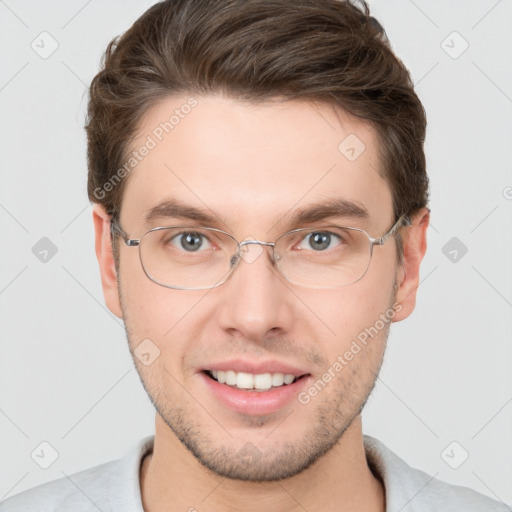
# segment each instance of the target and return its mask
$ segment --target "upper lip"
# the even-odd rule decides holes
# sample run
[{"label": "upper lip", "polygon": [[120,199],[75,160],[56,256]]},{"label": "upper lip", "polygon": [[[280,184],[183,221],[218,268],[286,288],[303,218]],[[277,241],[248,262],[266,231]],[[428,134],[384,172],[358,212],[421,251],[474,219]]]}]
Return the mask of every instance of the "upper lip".
[{"label": "upper lip", "polygon": [[274,360],[258,361],[249,361],[241,359],[234,359],[232,360],[213,363],[203,369],[206,370],[215,370],[226,371],[231,370],[237,372],[243,372],[257,375],[267,373],[277,373],[288,374],[299,377],[310,373],[306,371],[286,363]]}]

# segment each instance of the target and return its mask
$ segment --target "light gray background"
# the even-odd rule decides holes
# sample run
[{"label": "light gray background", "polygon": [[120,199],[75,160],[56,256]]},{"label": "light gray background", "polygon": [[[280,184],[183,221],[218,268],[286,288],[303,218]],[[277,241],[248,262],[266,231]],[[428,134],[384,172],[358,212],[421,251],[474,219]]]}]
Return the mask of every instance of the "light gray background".
[{"label": "light gray background", "polygon": [[[2,248],[0,255],[0,499],[38,484],[122,456],[134,441],[153,432],[154,411],[140,383],[127,349],[123,325],[104,308],[93,244],[91,209],[86,196],[85,138],[83,130],[86,86],[97,71],[100,57],[110,38],[124,31],[153,2],[136,0],[8,1],[0,1],[0,173],[0,211]],[[364,414],[364,432],[379,438],[407,462],[449,482],[468,486],[497,499],[512,503],[512,381],[511,346],[512,278],[511,266],[512,224],[512,77],[511,0],[414,0],[373,0],[374,15],[383,23],[395,50],[410,69],[429,118],[427,150],[431,189],[432,226],[429,230],[429,249],[423,267],[416,312],[409,320],[393,326],[382,376]],[[48,469],[42,469],[30,456],[46,440],[60,455]],[[31,251],[42,237],[50,238],[58,252],[44,264]],[[455,236],[469,251],[453,263],[441,250]],[[40,33],[47,30],[60,46],[45,60],[30,47],[33,40],[41,52],[51,49],[51,40]],[[450,468],[461,461],[466,450],[470,457],[457,469]],[[467,40],[469,48],[458,57]]]}]

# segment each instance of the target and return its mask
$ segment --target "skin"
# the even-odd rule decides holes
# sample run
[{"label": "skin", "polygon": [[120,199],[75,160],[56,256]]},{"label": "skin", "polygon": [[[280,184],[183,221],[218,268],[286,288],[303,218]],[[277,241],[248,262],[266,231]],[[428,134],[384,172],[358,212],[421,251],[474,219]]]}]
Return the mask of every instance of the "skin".
[{"label": "skin", "polygon": [[[276,359],[307,370],[312,381],[318,380],[365,328],[374,325],[380,315],[399,303],[393,321],[401,321],[413,312],[419,279],[419,266],[426,249],[427,209],[413,216],[413,226],[400,229],[404,243],[404,266],[398,264],[394,238],[376,248],[367,274],[355,284],[335,289],[312,289],[290,284],[275,271],[267,248],[251,263],[242,262],[226,284],[210,290],[173,290],[155,284],[143,273],[137,249],[120,244],[120,268],[115,268],[109,233],[109,217],[101,205],[95,205],[93,213],[96,237],[96,249],[106,304],[112,313],[124,319],[131,352],[146,337],[160,349],[160,356],[148,367],[133,358],[143,384],[157,410],[154,452],[145,459],[141,469],[141,491],[145,510],[152,512],[196,509],[200,511],[254,510],[283,511],[385,511],[384,488],[369,468],[365,457],[360,412],[374,385],[383,359],[389,324],[306,406],[295,400],[274,414],[258,415],[236,413],[217,401],[205,386],[198,372],[212,363],[239,356],[251,360]],[[288,225],[290,213],[326,198],[345,198],[366,207],[369,219],[337,218],[328,222],[363,228],[373,237],[381,237],[394,223],[391,189],[380,173],[379,146],[373,127],[329,105],[295,101],[253,105],[214,95],[197,97],[198,106],[141,161],[128,177],[119,222],[131,238],[140,238],[148,228],[176,223],[177,219],[164,219],[148,227],[143,220],[144,213],[163,199],[173,198],[216,214],[218,227],[243,240],[248,237],[271,242],[287,230],[306,226]],[[132,147],[138,148],[157,125],[188,100],[187,95],[166,98],[147,112]],[[337,148],[348,134],[356,134],[367,148],[355,161],[349,161]],[[240,456],[248,446],[254,451],[252,463]]]}]

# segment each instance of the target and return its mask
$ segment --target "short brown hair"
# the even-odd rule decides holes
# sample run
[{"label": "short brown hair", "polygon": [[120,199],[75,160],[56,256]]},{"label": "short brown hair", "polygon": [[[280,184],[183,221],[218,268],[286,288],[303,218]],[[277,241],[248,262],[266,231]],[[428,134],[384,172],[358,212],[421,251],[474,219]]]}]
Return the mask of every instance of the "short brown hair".
[{"label": "short brown hair", "polygon": [[103,67],[91,83],[86,129],[88,138],[88,193],[91,201],[102,204],[110,215],[116,216],[120,208],[126,177],[115,184],[112,180],[127,158],[128,150],[146,111],[158,101],[168,96],[181,93],[194,94],[220,93],[234,99],[258,103],[277,98],[318,101],[338,106],[353,115],[369,121],[376,130],[380,143],[382,171],[392,190],[395,219],[404,213],[411,215],[428,203],[428,181],[423,147],[426,128],[425,112],[416,94],[408,71],[392,51],[384,31],[370,13],[366,3],[347,0],[167,0],[154,5],[141,16],[127,32],[109,44],[103,60]]}]

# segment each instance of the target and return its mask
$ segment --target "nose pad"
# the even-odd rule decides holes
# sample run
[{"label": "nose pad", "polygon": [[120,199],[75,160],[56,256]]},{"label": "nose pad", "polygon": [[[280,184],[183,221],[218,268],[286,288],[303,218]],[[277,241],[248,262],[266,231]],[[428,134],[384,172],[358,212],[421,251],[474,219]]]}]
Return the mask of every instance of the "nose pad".
[{"label": "nose pad", "polygon": [[[247,263],[253,263],[264,251],[262,246],[255,238],[249,237],[241,242],[240,253],[240,257]],[[250,245],[252,247],[249,249]]]},{"label": "nose pad", "polygon": [[240,255],[238,253],[234,253],[236,254],[233,254],[230,260],[230,269],[237,266],[240,259]]}]

